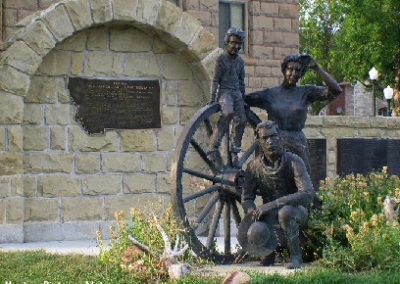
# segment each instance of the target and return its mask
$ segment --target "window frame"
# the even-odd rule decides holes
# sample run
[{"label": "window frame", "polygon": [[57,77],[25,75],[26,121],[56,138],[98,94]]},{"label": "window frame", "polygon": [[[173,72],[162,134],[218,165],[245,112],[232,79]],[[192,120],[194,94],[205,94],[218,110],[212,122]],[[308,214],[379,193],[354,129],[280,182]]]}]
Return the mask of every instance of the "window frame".
[{"label": "window frame", "polygon": [[174,1],[170,1],[172,2],[178,7],[182,8],[182,0],[172,0]]},{"label": "window frame", "polygon": [[[3,2],[5,1],[1,0],[0,1],[0,43],[4,42],[3,41],[3,29],[4,25],[3,18]],[[1,53],[2,49],[0,46],[0,51]]]},{"label": "window frame", "polygon": [[[219,0],[218,3],[218,17],[220,17],[220,4],[230,4],[228,5],[235,4],[242,4],[243,6],[243,30],[245,33],[245,39],[243,43],[243,47],[240,53],[243,54],[248,54],[249,46],[248,20],[249,15],[248,14],[248,1],[242,0]],[[224,48],[224,45],[220,47],[220,39],[224,37],[226,30],[225,31],[222,35],[218,34],[218,43],[219,47]],[[220,23],[218,23],[218,33],[221,33],[220,32],[219,27],[220,29]],[[231,8],[229,8],[229,16],[231,16]],[[230,23],[228,28],[232,27]]]}]

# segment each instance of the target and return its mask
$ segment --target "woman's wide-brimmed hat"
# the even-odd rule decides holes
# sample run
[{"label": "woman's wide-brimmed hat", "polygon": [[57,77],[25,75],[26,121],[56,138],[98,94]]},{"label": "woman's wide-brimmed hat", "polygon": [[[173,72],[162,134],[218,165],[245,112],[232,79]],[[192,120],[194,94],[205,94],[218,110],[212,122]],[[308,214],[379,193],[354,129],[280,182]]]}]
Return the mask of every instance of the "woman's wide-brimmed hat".
[{"label": "woman's wide-brimmed hat", "polygon": [[250,254],[250,255],[260,257],[266,256],[272,253],[276,249],[277,245],[277,238],[274,231],[272,226],[265,222],[259,221],[254,221],[253,213],[248,213],[243,219],[240,224],[238,230],[238,241],[242,248]]}]

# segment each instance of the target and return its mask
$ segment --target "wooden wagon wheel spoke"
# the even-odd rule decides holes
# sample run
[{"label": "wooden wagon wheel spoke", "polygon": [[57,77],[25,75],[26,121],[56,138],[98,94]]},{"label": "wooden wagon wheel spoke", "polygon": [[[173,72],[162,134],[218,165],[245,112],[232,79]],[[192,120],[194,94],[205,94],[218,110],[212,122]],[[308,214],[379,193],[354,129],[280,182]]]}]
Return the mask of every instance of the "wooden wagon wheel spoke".
[{"label": "wooden wagon wheel spoke", "polygon": [[245,151],[239,160],[238,166],[241,168],[243,165],[255,150],[257,146],[257,143],[255,142],[253,142],[249,148]]},{"label": "wooden wagon wheel spoke", "polygon": [[238,207],[236,201],[237,200],[232,200],[232,204],[231,205],[233,218],[235,222],[235,223],[238,227],[241,221],[241,219]]},{"label": "wooden wagon wheel spoke", "polygon": [[219,171],[218,167],[216,166],[214,162],[213,162],[209,159],[208,158],[206,153],[201,146],[193,137],[190,142],[193,147],[197,152],[203,160],[210,168],[214,174],[217,174]]},{"label": "wooden wagon wheel spoke", "polygon": [[205,119],[204,122],[207,132],[208,136],[212,136],[213,132],[213,127],[211,121],[209,119]]},{"label": "wooden wagon wheel spoke", "polygon": [[219,199],[219,193],[214,193],[212,197],[207,203],[205,207],[203,209],[199,215],[200,216],[196,219],[196,223],[198,224],[202,223],[205,218],[208,214],[213,208]]},{"label": "wooden wagon wheel spoke", "polygon": [[183,171],[185,173],[201,178],[214,182],[218,182],[218,179],[215,177],[208,174],[202,173],[204,172],[199,172],[199,171],[187,168],[184,168]]},{"label": "wooden wagon wheel spoke", "polygon": [[224,224],[224,251],[225,255],[227,255],[231,254],[231,205],[231,200],[229,199],[225,201],[224,212],[224,220],[223,218]]},{"label": "wooden wagon wheel spoke", "polygon": [[183,172],[200,178],[202,178],[211,181],[214,183],[219,183],[223,184],[230,185],[234,186],[234,183],[232,181],[216,176],[212,176],[208,174],[204,174],[204,173],[191,169],[185,168],[184,167]]},{"label": "wooden wagon wheel spoke", "polygon": [[212,219],[206,244],[207,249],[211,249],[212,243],[215,237],[215,235],[221,215],[223,208],[223,202],[220,200],[218,200]]},{"label": "wooden wagon wheel spoke", "polygon": [[198,198],[207,194],[209,194],[220,190],[221,188],[221,187],[217,185],[214,185],[206,189],[196,192],[192,194],[187,195],[182,198],[183,202],[185,203]]}]

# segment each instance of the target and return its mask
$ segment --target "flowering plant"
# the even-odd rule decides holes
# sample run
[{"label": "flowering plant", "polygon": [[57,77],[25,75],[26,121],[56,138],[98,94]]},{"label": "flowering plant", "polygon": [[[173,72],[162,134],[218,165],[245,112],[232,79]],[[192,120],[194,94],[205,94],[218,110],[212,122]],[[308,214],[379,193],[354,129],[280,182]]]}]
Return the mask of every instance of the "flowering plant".
[{"label": "flowering plant", "polygon": [[372,172],[366,175],[357,174],[348,175],[342,178],[338,177],[332,180],[328,178],[321,182],[318,194],[320,204],[312,209],[308,228],[305,233],[308,238],[307,247],[319,260],[322,265],[337,269],[356,271],[374,269],[391,269],[400,266],[400,232],[398,214],[391,218],[386,215],[384,204],[387,198],[394,200],[393,207],[393,213],[397,213],[394,209],[400,201],[400,177],[393,175],[389,177],[387,167],[383,167],[382,171]]}]

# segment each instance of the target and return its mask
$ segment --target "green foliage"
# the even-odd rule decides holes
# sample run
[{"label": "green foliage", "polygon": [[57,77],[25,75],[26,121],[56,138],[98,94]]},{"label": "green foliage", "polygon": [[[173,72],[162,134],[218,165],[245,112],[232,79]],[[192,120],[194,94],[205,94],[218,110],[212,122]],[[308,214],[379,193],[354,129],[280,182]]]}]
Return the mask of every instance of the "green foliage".
[{"label": "green foliage", "polygon": [[318,257],[322,257],[320,262],[327,267],[349,271],[357,271],[373,269],[393,269],[400,266],[400,228],[395,224],[388,222],[383,212],[383,200],[388,196],[400,198],[400,180],[398,176],[388,176],[386,166],[379,172],[372,172],[365,176],[360,174],[347,176],[343,178],[338,177],[333,180],[327,179],[321,183],[318,194],[321,204],[312,210],[307,235],[311,240],[309,245],[314,244],[312,248]]},{"label": "green foliage", "polygon": [[[343,78],[337,64],[331,60],[334,52],[335,34],[339,28],[343,19],[343,7],[335,1],[316,0],[312,1],[308,0],[300,0],[300,31],[299,35],[300,39],[300,52],[311,54],[317,60],[318,64],[330,73],[339,83]],[[315,72],[309,71],[301,79],[301,84],[323,85],[322,79]],[[316,115],[326,106],[327,102],[315,102],[311,104],[310,113]]]},{"label": "green foliage", "polygon": [[337,47],[335,54],[333,58],[339,65],[342,72],[346,79],[351,80],[361,80],[367,77],[368,71],[373,65],[387,78],[382,78],[385,82],[385,84],[394,83],[395,67],[397,61],[400,56],[400,28],[399,24],[400,18],[400,2],[396,0],[367,1],[341,0],[346,10],[346,16],[338,33],[336,41]]},{"label": "green foliage", "polygon": [[[311,54],[325,70],[332,74],[337,81],[353,82],[354,80],[363,81],[368,79],[368,72],[374,65],[378,70],[380,74],[379,80],[382,86],[390,85],[395,88],[395,93],[392,107],[396,114],[400,113],[400,24],[400,0],[337,0],[333,1],[317,0],[300,0],[300,51]],[[321,85],[320,79],[312,72],[308,72],[302,79],[302,84],[314,84]],[[321,103],[312,105],[312,113],[317,114],[323,105]],[[378,97],[383,98],[380,91]]]},{"label": "green foliage", "polygon": [[[330,59],[333,55],[335,42],[335,34],[340,27],[343,20],[343,7],[340,3],[340,1],[310,0],[300,0],[300,51],[303,53],[307,53],[312,55],[324,69],[333,74],[336,79],[341,80],[340,73],[337,69],[337,65]],[[307,83],[321,85],[323,81],[313,72],[308,72],[302,80]]]},{"label": "green foliage", "polygon": [[[400,9],[400,1],[396,0],[337,0],[333,1],[315,0],[300,0],[300,51],[312,54],[323,67],[339,81],[344,79],[350,82],[354,80],[362,81],[368,78],[368,72],[372,66],[376,66],[380,73],[385,75],[383,84],[389,84],[393,86],[395,74],[395,68],[400,56]],[[304,78],[305,83],[315,83],[315,77],[311,74]]]}]

